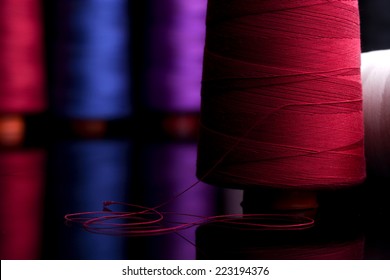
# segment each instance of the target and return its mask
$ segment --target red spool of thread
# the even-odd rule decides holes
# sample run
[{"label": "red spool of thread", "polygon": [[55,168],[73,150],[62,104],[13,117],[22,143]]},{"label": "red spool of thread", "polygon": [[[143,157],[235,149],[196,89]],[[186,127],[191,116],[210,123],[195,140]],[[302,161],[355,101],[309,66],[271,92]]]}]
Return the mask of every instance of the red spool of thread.
[{"label": "red spool of thread", "polygon": [[[41,19],[40,1],[36,0],[4,0],[0,2],[0,117],[18,116],[30,113],[34,113],[42,111],[45,107],[44,88],[43,59],[43,47]],[[0,130],[0,136],[7,135],[9,132]],[[23,132],[23,125],[22,124],[19,134],[21,139]],[[9,137],[5,136],[7,142]]]},{"label": "red spool of thread", "polygon": [[221,186],[251,188],[261,186],[288,189],[315,190],[357,185],[365,179],[363,136],[362,94],[360,72],[360,45],[359,18],[357,1],[336,0],[280,1],[235,0],[223,1],[209,0],[208,5],[206,41],[204,60],[201,113],[201,126],[198,156],[197,175],[203,181]]}]

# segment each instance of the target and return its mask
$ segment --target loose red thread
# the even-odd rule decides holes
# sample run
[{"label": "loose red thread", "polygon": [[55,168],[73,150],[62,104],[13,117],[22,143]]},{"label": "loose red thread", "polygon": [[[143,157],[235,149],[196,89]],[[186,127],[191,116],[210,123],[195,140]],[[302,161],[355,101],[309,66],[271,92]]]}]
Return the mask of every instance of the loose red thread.
[{"label": "loose red thread", "polygon": [[[240,142],[203,181],[226,187],[258,187],[305,188],[316,189],[356,185],[365,179],[363,136],[362,95],[360,76],[360,48],[359,19],[357,1],[348,0],[328,1],[313,0],[305,1],[225,1],[210,0],[208,5],[207,28],[202,91],[201,126],[197,170],[198,178],[203,177],[235,143]],[[246,132],[251,125],[255,126],[250,132]]]},{"label": "loose red thread", "polygon": [[[179,231],[195,226],[207,223],[215,222],[239,226],[244,229],[255,230],[303,230],[314,226],[315,221],[309,217],[291,214],[231,214],[206,217],[192,214],[170,212],[166,212],[159,210],[166,206],[198,185],[205,178],[202,178],[185,189],[154,207],[147,207],[139,205],[121,202],[111,201],[107,201],[103,202],[103,211],[96,211],[75,213],[65,215],[65,219],[67,223],[74,223],[81,224],[84,229],[93,233],[120,236],[145,236],[175,233],[188,242],[194,245],[192,242],[179,233]],[[214,170],[235,147],[241,141],[237,141],[231,148],[215,165],[205,176]],[[128,207],[129,211],[112,211],[109,207],[112,205],[118,205]],[[176,217],[183,217],[191,221],[183,221]]]},{"label": "loose red thread", "polygon": [[43,53],[43,44],[41,20],[40,1],[36,0],[2,0],[0,4],[0,112],[5,113],[26,113],[35,112],[43,110],[45,105],[44,94]]},{"label": "loose red thread", "polygon": [[[122,202],[107,201],[103,203],[105,211],[86,212],[69,214],[64,217],[67,222],[78,223],[82,224],[83,228],[90,232],[102,234],[124,236],[140,236],[157,235],[171,233],[208,222],[222,222],[227,225],[232,224],[253,230],[300,230],[308,228],[314,225],[314,220],[310,218],[296,215],[266,214],[234,214],[205,217],[189,214],[185,214],[169,212],[161,212],[154,208],[150,208]],[[130,211],[111,211],[108,207],[112,205],[120,205],[135,209]],[[191,218],[191,222],[180,221],[174,216],[181,216]],[[134,210],[139,208],[139,211]]]}]

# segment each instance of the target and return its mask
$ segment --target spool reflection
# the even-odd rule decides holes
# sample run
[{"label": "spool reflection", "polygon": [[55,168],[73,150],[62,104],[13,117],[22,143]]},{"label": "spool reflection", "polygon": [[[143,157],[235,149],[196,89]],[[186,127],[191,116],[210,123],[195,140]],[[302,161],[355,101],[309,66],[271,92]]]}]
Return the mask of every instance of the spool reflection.
[{"label": "spool reflection", "polygon": [[[195,176],[196,144],[192,143],[166,143],[150,145],[145,152],[145,168],[146,172],[144,176],[147,191],[146,200],[149,206],[154,206],[171,199],[170,203],[163,207],[165,211],[175,213],[174,215],[167,215],[167,219],[172,219],[179,222],[195,222],[200,218],[176,215],[181,213],[205,216],[210,216],[215,214],[215,188],[206,187],[202,182],[181,196],[173,199],[172,198],[192,184],[197,181]],[[195,228],[194,227],[178,232],[152,239],[148,246],[151,246],[149,252],[150,258],[163,259],[195,259],[195,246],[190,243],[195,241]],[[155,250],[156,246],[160,250]]]},{"label": "spool reflection", "polygon": [[240,259],[285,260],[354,260],[364,259],[364,237],[361,231],[357,225],[353,225],[347,221],[344,223],[340,221],[335,222],[331,221],[319,223],[312,228],[299,230],[270,230],[264,231],[245,228],[239,225],[235,225],[223,223],[210,223],[201,225],[196,231],[197,259]]},{"label": "spool reflection", "polygon": [[0,152],[0,222],[1,226],[0,245],[0,253],[1,259],[23,259],[27,260],[40,258],[41,254],[42,229],[43,201],[43,194],[45,153],[41,150],[19,150],[17,151],[5,151]]},{"label": "spool reflection", "polygon": [[[125,201],[129,186],[129,153],[130,147],[129,143],[115,140],[96,140],[94,141],[77,141],[65,142],[57,146],[55,157],[55,177],[56,199],[62,201],[59,218],[62,223],[64,214],[86,211],[93,209],[102,210],[102,202],[107,200],[120,201]],[[61,238],[60,251],[64,258],[79,259],[121,259],[126,258],[126,239],[119,237],[114,237],[102,235],[92,234],[81,229],[70,228],[69,235],[62,236]],[[68,231],[63,231],[66,235]]]}]

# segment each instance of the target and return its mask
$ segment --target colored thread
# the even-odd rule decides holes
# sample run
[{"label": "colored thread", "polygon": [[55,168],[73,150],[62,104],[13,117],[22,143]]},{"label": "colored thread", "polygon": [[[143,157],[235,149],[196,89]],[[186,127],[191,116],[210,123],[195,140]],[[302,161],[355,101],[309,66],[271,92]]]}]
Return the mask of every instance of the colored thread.
[{"label": "colored thread", "polygon": [[36,0],[3,0],[0,4],[0,113],[25,113],[40,112],[45,108],[44,89],[43,58],[43,46],[40,1]]},{"label": "colored thread", "polygon": [[45,156],[44,152],[40,150],[22,150],[18,151],[4,151],[0,153],[0,222],[1,226],[0,245],[0,255],[1,259],[20,259],[27,260],[40,258],[40,244],[42,236],[42,226],[41,228],[43,209],[42,205],[43,201],[44,167]]},{"label": "colored thread", "polygon": [[[317,0],[305,1],[244,1],[229,1],[223,2],[210,0],[208,6],[206,40],[202,88],[201,126],[199,146],[197,175],[208,183],[229,187],[255,187],[259,186],[289,188],[324,188],[356,185],[365,179],[365,169],[363,145],[363,126],[360,65],[359,19],[357,1],[344,0],[332,1]],[[210,175],[204,175],[212,169]]]},{"label": "colored thread", "polygon": [[[55,152],[54,164],[55,170],[55,188],[57,197],[56,201],[65,201],[63,205],[57,203],[54,207],[57,211],[61,211],[60,217],[62,217],[64,212],[73,211],[80,211],[97,208],[104,199],[120,200],[127,195],[131,173],[129,173],[130,167],[129,165],[130,147],[128,142],[113,140],[92,140],[88,141],[74,141],[64,142],[57,146]],[[74,231],[71,238],[67,235],[60,238],[61,252],[66,252],[65,258],[88,259],[123,259],[126,255],[126,240],[121,238],[112,238],[108,236],[98,235],[91,236],[82,231]],[[61,221],[60,227],[64,227]]]},{"label": "colored thread", "polygon": [[87,0],[83,1],[71,0],[59,1],[58,8],[57,37],[56,48],[56,75],[54,99],[54,105],[59,114],[68,118],[83,119],[116,119],[126,117],[130,112],[130,95],[128,50],[129,30],[127,0]]},{"label": "colored thread", "polygon": [[[103,202],[105,211],[86,212],[69,214],[65,215],[65,220],[74,223],[81,223],[86,230],[95,233],[110,235],[127,236],[137,236],[158,235],[176,232],[179,230],[185,229],[208,222],[223,222],[226,224],[236,224],[243,225],[253,230],[301,230],[312,227],[315,221],[310,218],[293,215],[267,214],[234,214],[204,217],[188,214],[165,212],[156,211],[156,208],[149,208],[137,205],[126,203],[110,201]],[[124,205],[133,208],[139,208],[139,211],[112,211],[107,207],[111,205]],[[168,218],[176,215],[181,216],[195,217],[199,220],[190,223],[180,222]],[[147,216],[152,216],[152,218],[147,218]],[[119,222],[114,221],[119,220]]]},{"label": "colored thread", "polygon": [[204,44],[205,28],[206,4],[207,0],[190,1],[172,0],[163,1],[157,0],[152,0],[150,6],[150,22],[148,34],[150,34],[148,41],[148,50],[147,91],[148,105],[154,109],[165,112],[198,112],[200,105],[200,93]]},{"label": "colored thread", "polygon": [[363,97],[365,129],[365,146],[367,162],[367,169],[374,174],[386,177],[390,177],[390,89],[390,50],[380,50],[362,54],[362,65],[361,69],[363,86]]}]

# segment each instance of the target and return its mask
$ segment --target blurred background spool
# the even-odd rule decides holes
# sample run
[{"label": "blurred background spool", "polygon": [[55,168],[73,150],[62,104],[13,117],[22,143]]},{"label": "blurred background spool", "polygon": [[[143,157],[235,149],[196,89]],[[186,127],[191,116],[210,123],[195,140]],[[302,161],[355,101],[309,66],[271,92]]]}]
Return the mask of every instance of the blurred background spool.
[{"label": "blurred background spool", "polygon": [[46,247],[44,257],[48,259],[126,259],[126,239],[121,237],[114,237],[89,233],[81,229],[70,228],[66,231],[62,231],[64,214],[86,211],[93,209],[102,209],[102,203],[107,200],[120,201],[125,200],[130,190],[130,146],[129,142],[108,139],[100,140],[77,140],[62,142],[55,146],[50,161],[50,184],[52,188],[48,190],[51,200],[46,202],[46,207],[51,210],[46,214],[46,238],[50,238],[50,242]]},{"label": "blurred background spool", "polygon": [[45,108],[44,75],[42,18],[41,12],[40,0],[5,0],[0,2],[0,141],[2,145],[17,145],[21,143],[23,139],[25,130],[25,116],[29,114],[41,113]]},{"label": "blurred background spool", "polygon": [[40,259],[43,239],[43,231],[42,227],[43,221],[44,179],[45,151],[38,149],[24,149],[20,150],[2,150],[0,153],[0,222],[1,226],[0,243],[0,255],[1,259],[16,259],[23,260]]},{"label": "blurred background spool", "polygon": [[103,135],[107,129],[107,120],[122,119],[128,117],[131,111],[129,52],[129,8],[126,0],[88,0],[84,1],[70,0],[62,0],[52,5],[56,16],[55,23],[53,61],[51,66],[55,74],[53,85],[52,101],[54,108],[54,114],[66,120],[72,120],[73,125],[72,129],[82,135]]},{"label": "blurred background spool", "polygon": [[200,97],[199,95],[201,83],[203,53],[205,32],[206,0],[194,1],[167,0],[169,1],[150,0],[150,18],[147,35],[149,33],[148,46],[148,51],[149,55],[147,60],[148,68],[148,82],[147,87],[148,105],[155,110],[166,112],[198,112],[200,109]]},{"label": "blurred background spool", "polygon": [[363,89],[365,132],[365,142],[367,165],[368,172],[373,175],[390,178],[390,50],[379,50],[370,52],[362,53],[362,64],[361,69],[362,75]]},{"label": "blurred background spool", "polygon": [[313,190],[323,190],[354,186],[362,183],[365,177],[362,100],[360,73],[360,39],[357,1],[312,1],[299,3],[288,1],[230,1],[222,3],[212,0],[208,2],[206,40],[202,88],[201,123],[197,171],[197,177],[208,183],[224,187],[243,188],[252,193],[259,188],[277,188],[294,191],[309,191],[307,195],[291,197],[304,198],[303,208],[316,208],[316,200],[311,195]]},{"label": "blurred background spool", "polygon": [[194,128],[198,126],[198,115],[200,108],[200,95],[205,29],[205,21],[207,0],[190,1],[172,0],[163,1],[151,0],[148,9],[148,20],[146,32],[146,78],[145,85],[147,110],[162,115],[162,129],[172,135],[192,137]]},{"label": "blurred background spool", "polygon": [[[367,224],[366,234],[367,238],[367,259],[390,258],[389,226],[387,222],[390,211],[387,200],[390,194],[389,186],[390,180],[390,69],[390,49],[384,49],[362,53],[362,65],[361,70],[362,74],[365,129],[365,144],[367,164],[367,181],[365,185],[364,200],[362,204],[366,206]],[[371,42],[375,47],[382,39],[374,37]],[[385,19],[381,18],[372,21],[373,26]],[[379,28],[378,33],[385,32],[385,30]]]}]

